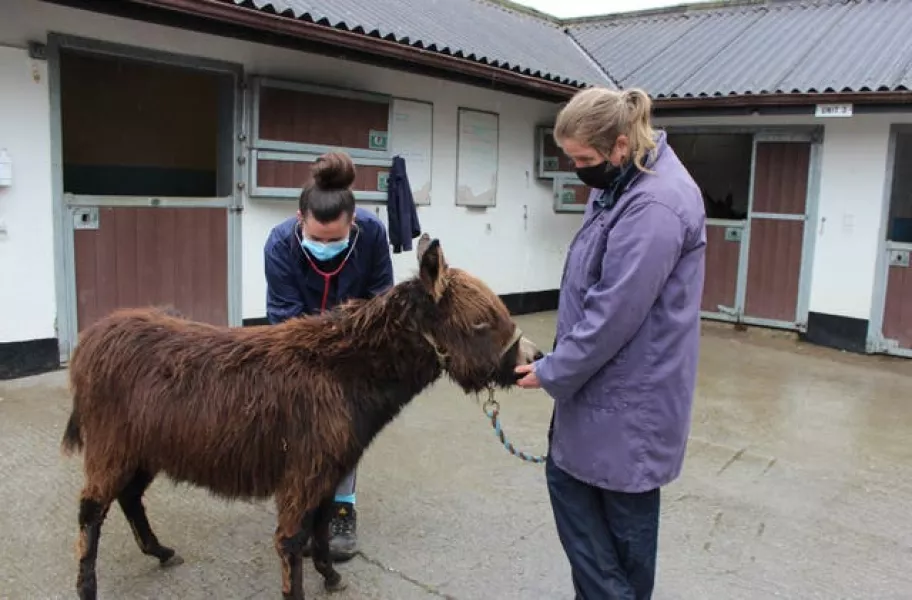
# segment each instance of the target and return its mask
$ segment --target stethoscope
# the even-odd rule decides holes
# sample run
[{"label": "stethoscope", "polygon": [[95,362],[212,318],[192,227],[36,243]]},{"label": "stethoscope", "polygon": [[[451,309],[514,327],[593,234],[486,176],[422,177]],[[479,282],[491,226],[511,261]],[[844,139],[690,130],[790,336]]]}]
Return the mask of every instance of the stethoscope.
[{"label": "stethoscope", "polygon": [[335,270],[328,272],[321,270],[317,265],[315,261],[305,249],[303,246],[302,241],[297,228],[295,228],[295,234],[299,243],[298,245],[311,267],[315,272],[323,277],[324,283],[320,312],[325,312],[330,288],[331,278],[339,274],[345,266],[355,247],[360,235],[360,228],[354,222],[355,234],[354,240],[350,244],[348,250],[339,266]]}]

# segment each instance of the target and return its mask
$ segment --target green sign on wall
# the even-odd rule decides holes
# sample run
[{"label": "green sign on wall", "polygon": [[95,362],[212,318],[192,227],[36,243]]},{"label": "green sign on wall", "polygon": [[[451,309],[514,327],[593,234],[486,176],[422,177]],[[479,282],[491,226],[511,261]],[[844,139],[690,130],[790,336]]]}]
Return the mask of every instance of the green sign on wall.
[{"label": "green sign on wall", "polygon": [[374,150],[387,150],[388,142],[388,132],[382,131],[370,130],[369,135],[369,149]]}]

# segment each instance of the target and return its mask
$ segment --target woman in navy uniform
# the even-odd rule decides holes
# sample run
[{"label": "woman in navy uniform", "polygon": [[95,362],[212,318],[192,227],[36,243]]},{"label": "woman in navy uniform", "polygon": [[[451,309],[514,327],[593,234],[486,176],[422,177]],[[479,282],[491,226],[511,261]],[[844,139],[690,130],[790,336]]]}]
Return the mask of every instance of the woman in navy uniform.
[{"label": "woman in navy uniform", "polygon": [[[319,157],[312,167],[313,181],[300,193],[298,214],[273,227],[264,248],[268,322],[275,324],[300,315],[320,313],[350,299],[369,299],[391,288],[394,282],[390,248],[386,228],[374,214],[356,206],[351,186],[355,178],[355,169],[351,158],[343,152],[332,152]],[[355,509],[356,468],[341,482],[336,491],[336,508],[331,527],[331,553],[334,561],[348,561],[357,551],[357,515]],[[310,554],[309,540],[304,554]]]}]

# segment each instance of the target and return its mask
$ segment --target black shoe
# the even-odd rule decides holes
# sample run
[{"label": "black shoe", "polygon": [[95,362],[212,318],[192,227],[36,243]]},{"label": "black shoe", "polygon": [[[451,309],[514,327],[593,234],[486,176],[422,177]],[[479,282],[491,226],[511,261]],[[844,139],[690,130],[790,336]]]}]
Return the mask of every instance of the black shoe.
[{"label": "black shoe", "polygon": [[[351,559],[357,552],[357,511],[351,503],[335,503],[335,513],[330,524],[330,552],[333,562],[345,562]],[[312,554],[312,536],[305,542],[302,555],[309,558]]]},{"label": "black shoe", "polygon": [[334,562],[344,562],[349,560],[358,552],[357,535],[357,513],[355,507],[350,503],[336,503],[334,516],[331,523],[330,538],[330,553]]}]

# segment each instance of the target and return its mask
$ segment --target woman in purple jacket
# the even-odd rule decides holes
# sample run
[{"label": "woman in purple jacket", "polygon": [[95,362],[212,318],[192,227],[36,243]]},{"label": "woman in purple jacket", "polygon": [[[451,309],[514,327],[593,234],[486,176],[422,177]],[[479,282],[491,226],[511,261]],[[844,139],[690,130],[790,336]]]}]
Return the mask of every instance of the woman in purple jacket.
[{"label": "woman in purple jacket", "polygon": [[676,479],[681,471],[689,429],[698,358],[701,300],[704,276],[705,214],[700,190],[666,141],[664,132],[655,132],[650,123],[651,101],[644,91],[590,88],[578,93],[557,116],[553,138],[574,161],[578,177],[592,189],[581,227],[569,248],[561,285],[555,346],[553,352],[534,364],[520,369],[522,387],[542,387],[554,400],[546,476],[558,535],[571,565],[573,582],[578,600],[650,599],[654,585],[658,535],[660,487]]}]

